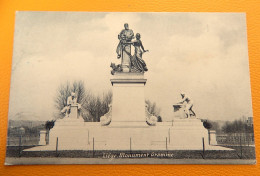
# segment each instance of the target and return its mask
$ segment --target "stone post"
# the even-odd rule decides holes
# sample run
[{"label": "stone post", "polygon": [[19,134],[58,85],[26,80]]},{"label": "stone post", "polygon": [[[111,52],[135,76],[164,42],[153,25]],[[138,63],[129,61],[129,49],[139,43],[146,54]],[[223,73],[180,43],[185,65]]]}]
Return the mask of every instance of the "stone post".
[{"label": "stone post", "polygon": [[40,138],[39,145],[46,145],[46,131],[45,130],[41,130],[40,133]]},{"label": "stone post", "polygon": [[209,130],[209,136],[210,142],[209,140],[210,145],[217,145],[216,135],[216,131],[214,130]]}]

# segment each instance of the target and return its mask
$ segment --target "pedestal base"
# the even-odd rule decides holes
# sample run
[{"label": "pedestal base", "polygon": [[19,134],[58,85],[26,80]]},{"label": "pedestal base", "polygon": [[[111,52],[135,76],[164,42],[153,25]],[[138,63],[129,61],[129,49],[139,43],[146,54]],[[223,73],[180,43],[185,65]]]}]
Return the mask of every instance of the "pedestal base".
[{"label": "pedestal base", "polygon": [[[208,134],[207,129],[204,128],[202,123],[199,119],[189,120],[180,120],[182,119],[167,123],[165,122],[160,123],[156,126],[140,127],[118,127],[114,128],[109,126],[101,126],[99,122],[85,122],[83,126],[72,126],[54,127],[50,132],[50,141],[48,146],[29,149],[26,151],[49,150],[56,150],[56,146],[60,150],[94,150],[105,150],[203,150],[203,145],[202,140],[204,137],[204,142],[205,150],[230,150],[227,148],[209,145],[208,140]],[[56,145],[58,141],[58,145]]]},{"label": "pedestal base", "polygon": [[120,122],[115,122],[111,123],[108,127],[113,128],[119,128],[117,127],[124,128],[134,128],[132,129],[141,127],[143,128],[147,128],[149,127],[147,123],[145,122],[139,122],[141,121],[137,122],[129,121],[131,122],[127,121],[127,122],[118,121]]},{"label": "pedestal base", "polygon": [[76,145],[79,145],[84,137],[85,134],[88,129],[84,127],[85,124],[83,119],[81,118],[62,118],[64,119],[60,119],[56,120],[54,127],[50,130],[49,135],[49,145],[57,146],[56,145],[58,139],[58,145],[67,146],[68,146],[72,148],[76,148],[75,144]]},{"label": "pedestal base", "polygon": [[144,86],[146,82],[146,80],[143,73],[116,73],[111,80],[113,87],[113,93],[112,114],[112,118],[111,122],[109,126],[114,127],[131,127],[142,126],[144,127],[149,125],[146,123],[145,106]]},{"label": "pedestal base", "polygon": [[175,119],[170,130],[170,136],[171,146],[177,147],[180,148],[202,148],[203,146],[203,139],[204,141],[204,145],[205,147],[209,146],[209,141],[208,130],[204,127],[202,122],[198,119]]},{"label": "pedestal base", "polygon": [[56,120],[55,125],[55,127],[72,126],[84,126],[84,120],[81,118],[70,118],[64,117],[66,118]]}]

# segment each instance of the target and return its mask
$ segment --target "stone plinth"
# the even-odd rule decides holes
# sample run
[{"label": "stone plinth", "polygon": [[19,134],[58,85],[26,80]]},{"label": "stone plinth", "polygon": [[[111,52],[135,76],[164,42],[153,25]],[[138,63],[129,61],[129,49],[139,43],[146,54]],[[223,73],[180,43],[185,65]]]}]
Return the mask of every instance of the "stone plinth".
[{"label": "stone plinth", "polygon": [[69,118],[72,119],[78,119],[78,105],[71,105],[70,110]]},{"label": "stone plinth", "polygon": [[205,150],[230,150],[230,149],[218,146],[208,145],[208,141],[207,130],[202,126],[204,125],[197,119],[183,121],[167,122],[160,123],[156,126],[133,128],[129,127],[127,128],[123,127],[111,128],[108,126],[101,126],[100,122],[84,122],[84,126],[65,126],[62,128],[55,127],[49,131],[51,137],[49,145],[31,148],[24,151],[55,151],[57,139],[58,136],[58,151],[63,150],[81,150],[92,151],[94,146],[94,151],[101,150],[129,150],[158,150],[203,150],[202,137],[204,137],[205,143]]},{"label": "stone plinth", "polygon": [[111,80],[113,86],[113,90],[112,113],[112,120],[109,126],[112,127],[119,126],[123,127],[132,126],[148,126],[146,122],[145,109],[145,105],[144,88],[146,81],[143,73],[116,73]]},{"label": "stone plinth", "polygon": [[84,124],[84,120],[81,118],[76,119],[70,118],[62,118],[64,119],[60,119],[56,120],[55,125],[55,127],[72,126],[83,126]]},{"label": "stone plinth", "polygon": [[78,105],[71,105],[70,109],[70,113],[69,113],[68,117],[64,117],[63,119],[57,119],[55,122],[55,127],[57,127],[62,126],[60,127],[67,126],[80,126],[84,125],[84,121],[78,114]]},{"label": "stone plinth", "polygon": [[39,145],[46,145],[46,131],[42,130],[41,132],[40,130],[40,138]]},{"label": "stone plinth", "polygon": [[80,140],[81,141],[85,136],[84,135],[86,129],[84,127],[84,120],[82,119],[72,119],[66,118],[62,119],[56,120],[54,127],[50,130],[49,135],[49,145],[56,145],[57,137],[60,145],[67,145],[69,146],[77,144],[81,144]]},{"label": "stone plinth", "polygon": [[49,146],[53,146],[55,147],[57,143],[57,138],[58,140],[58,147],[64,147],[71,148],[71,150],[75,149],[88,145],[88,129],[84,127],[84,123],[83,121],[83,125],[75,125],[60,126],[56,126],[52,129],[50,130],[49,139]]},{"label": "stone plinth", "polygon": [[209,144],[212,145],[217,145],[216,135],[216,131],[214,130],[209,130]]},{"label": "stone plinth", "polygon": [[170,129],[170,146],[174,147],[183,148],[201,148],[202,150],[203,145],[202,141],[204,137],[204,144],[206,147],[209,146],[209,142],[208,131],[203,125],[203,121],[202,123],[201,120],[197,119],[174,119],[173,124],[173,125]]},{"label": "stone plinth", "polygon": [[56,145],[57,138],[58,138],[59,144],[64,145],[69,145],[67,146],[73,145],[79,141],[80,141],[83,136],[82,129],[84,132],[84,122],[83,118],[79,117],[78,114],[78,105],[71,105],[70,113],[68,117],[64,117],[63,119],[56,119],[54,127],[50,130],[49,137],[49,145],[54,146]]}]

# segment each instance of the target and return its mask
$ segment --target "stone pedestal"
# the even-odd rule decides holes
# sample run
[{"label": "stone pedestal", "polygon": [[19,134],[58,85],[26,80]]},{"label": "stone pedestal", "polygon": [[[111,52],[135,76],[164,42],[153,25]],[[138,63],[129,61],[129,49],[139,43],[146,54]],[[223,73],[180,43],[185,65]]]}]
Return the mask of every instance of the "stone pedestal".
[{"label": "stone pedestal", "polygon": [[203,147],[203,138],[205,147],[209,146],[209,142],[208,131],[203,125],[203,121],[202,123],[201,120],[197,119],[174,119],[173,122],[172,126],[170,129],[170,146],[174,147],[175,148],[184,148],[182,149],[189,148],[195,148],[202,149]]},{"label": "stone pedestal", "polygon": [[84,137],[82,131],[84,131],[84,121],[78,114],[78,105],[71,105],[70,113],[68,117],[64,117],[63,119],[59,119],[55,121],[55,123],[54,127],[50,130],[49,137],[49,145],[54,146],[55,146],[57,142],[57,137],[58,139],[58,143],[61,145],[68,146],[75,145],[72,143],[78,143]]},{"label": "stone pedestal", "polygon": [[118,126],[123,127],[144,126],[148,126],[146,122],[145,109],[145,105],[144,88],[146,81],[143,73],[116,73],[111,80],[113,87],[113,91],[112,114],[112,120],[109,126],[112,127]]},{"label": "stone pedestal", "polygon": [[[124,151],[122,150],[131,151],[139,151],[141,150],[146,151],[153,150],[157,151],[186,150],[194,150],[203,151],[203,145],[202,140],[204,137],[205,150],[231,150],[220,146],[209,145],[208,140],[208,133],[199,119],[187,120],[183,120],[171,122],[162,122],[155,126],[133,128],[131,127],[126,128],[124,127],[120,127],[112,128],[108,126],[101,126],[99,122],[84,122],[84,126],[74,126],[54,127],[50,132],[51,139],[49,145],[36,147],[30,149],[26,149],[26,151],[55,151],[57,146],[58,151],[65,150],[80,150],[91,151],[104,150],[108,151],[115,150]],[[58,143],[56,142],[58,137]]]},{"label": "stone pedestal", "polygon": [[58,126],[55,125],[53,129],[50,130],[49,137],[49,146],[53,146],[55,149],[56,145],[60,148],[58,149],[65,148],[69,148],[72,150],[83,147],[85,147],[89,144],[87,144],[88,140],[88,129],[84,127],[84,122],[78,123],[68,123],[59,124]]},{"label": "stone pedestal", "polygon": [[46,131],[42,130],[41,132],[40,130],[40,138],[39,145],[46,145]]},{"label": "stone pedestal", "polygon": [[84,121],[78,114],[78,106],[80,105],[71,105],[70,112],[68,116],[69,117],[63,117],[65,118],[56,120],[55,125],[55,127],[60,126],[80,126],[84,125]]},{"label": "stone pedestal", "polygon": [[78,105],[71,105],[69,117],[71,119],[78,119]]},{"label": "stone pedestal", "polygon": [[217,145],[216,135],[216,131],[214,130],[209,130],[209,144],[212,145]]}]

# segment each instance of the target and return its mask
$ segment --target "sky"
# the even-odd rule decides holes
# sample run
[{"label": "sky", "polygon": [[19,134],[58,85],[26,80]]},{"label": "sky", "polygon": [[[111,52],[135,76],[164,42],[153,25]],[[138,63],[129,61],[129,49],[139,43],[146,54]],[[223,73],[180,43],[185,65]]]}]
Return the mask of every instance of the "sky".
[{"label": "sky", "polygon": [[213,120],[231,120],[252,116],[252,111],[247,42],[246,19],[245,13],[102,13],[80,12],[17,12],[16,17],[13,55],[9,111],[9,119],[36,120],[53,120],[55,94],[59,86],[68,81],[83,80],[87,89],[97,94],[112,90],[110,68],[110,62],[120,63],[116,54],[116,49],[118,42],[117,36],[123,28],[124,23],[128,23],[130,28],[136,33],[140,33],[144,48],[150,51],[142,56],[150,70],[144,74],[147,81],[145,88],[145,98],[155,102],[161,109],[161,116],[164,121],[170,120],[174,117],[172,105],[177,103],[181,99],[180,92],[184,91],[193,99],[194,103],[193,109],[196,113],[198,118]]}]

